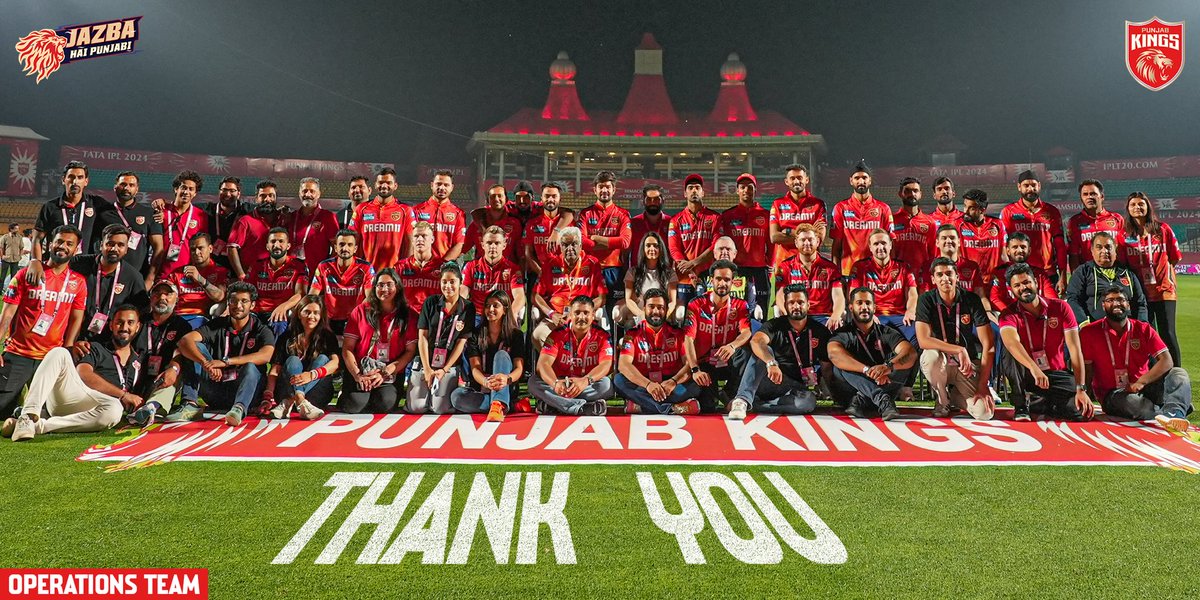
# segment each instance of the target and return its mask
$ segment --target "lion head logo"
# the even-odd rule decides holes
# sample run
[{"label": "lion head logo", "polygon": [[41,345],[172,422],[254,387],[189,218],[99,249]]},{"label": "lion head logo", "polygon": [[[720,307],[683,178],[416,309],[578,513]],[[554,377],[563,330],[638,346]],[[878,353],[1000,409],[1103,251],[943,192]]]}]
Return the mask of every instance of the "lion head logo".
[{"label": "lion head logo", "polygon": [[1150,48],[1141,52],[1134,62],[1134,69],[1137,75],[1152,86],[1156,86],[1162,81],[1169,80],[1168,73],[1174,66],[1174,62],[1160,50],[1155,48]]},{"label": "lion head logo", "polygon": [[18,53],[18,60],[23,66],[25,76],[38,75],[35,83],[39,83],[60,68],[65,56],[64,48],[69,41],[49,28],[30,32],[27,36],[20,38],[15,47]]}]

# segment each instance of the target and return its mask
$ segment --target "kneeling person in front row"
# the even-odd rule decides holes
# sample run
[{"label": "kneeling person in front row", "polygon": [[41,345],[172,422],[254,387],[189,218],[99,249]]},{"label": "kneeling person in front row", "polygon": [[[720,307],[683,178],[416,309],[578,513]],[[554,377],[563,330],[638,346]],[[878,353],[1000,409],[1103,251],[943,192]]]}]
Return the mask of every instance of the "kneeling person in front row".
[{"label": "kneeling person in front row", "polygon": [[738,411],[730,410],[730,419],[743,419],[746,411],[741,408],[748,405],[754,412],[799,415],[812,413],[815,408],[820,377],[828,384],[832,370],[827,350],[831,334],[828,328],[808,316],[808,296],[805,284],[793,283],[779,291],[788,314],[767,321],[761,329],[751,337],[750,346],[754,355],[750,360],[743,375],[736,399]]},{"label": "kneeling person in front row", "polygon": [[629,331],[623,341],[615,383],[617,389],[627,400],[625,413],[668,414],[690,415],[699,413],[700,405],[696,399],[700,393],[700,387],[690,379],[690,370],[684,351],[684,333],[666,322],[668,311],[668,295],[662,288],[651,288],[642,295],[644,319],[637,327]]},{"label": "kneeling person in front row", "polygon": [[1150,324],[1128,317],[1131,309],[1127,290],[1118,286],[1113,286],[1103,293],[1102,304],[1107,318],[1084,325],[1079,334],[1091,390],[1107,414],[1139,420],[1154,419],[1166,429],[1179,432],[1186,431],[1190,425],[1186,418],[1192,411],[1190,380],[1185,370],[1175,366],[1164,342]]},{"label": "kneeling person in front row", "polygon": [[122,305],[115,310],[108,326],[112,336],[106,344],[92,343],[76,365],[68,348],[60,347],[51,349],[38,366],[30,383],[20,417],[7,419],[0,430],[3,435],[17,441],[27,440],[39,435],[52,432],[95,432],[113,427],[120,421],[124,407],[132,411],[142,404],[143,398],[131,392],[145,373],[138,356],[131,346],[141,327],[137,309],[131,305]]},{"label": "kneeling person in front row", "polygon": [[612,369],[613,351],[605,332],[593,326],[595,315],[595,302],[590,296],[578,296],[569,305],[569,326],[557,329],[547,338],[529,382],[530,393],[538,400],[537,409],[541,412],[556,412],[574,415],[603,416],[607,409],[606,401],[613,397],[613,386],[608,376]]},{"label": "kneeling person in front row", "polygon": [[989,320],[980,296],[960,287],[956,263],[946,256],[933,259],[930,269],[934,289],[923,293],[918,300],[916,315],[916,335],[921,351],[920,368],[935,392],[936,402],[933,417],[948,418],[953,408],[964,408],[974,419],[987,420],[994,416],[994,401],[988,384],[994,359],[994,340]]},{"label": "kneeling person in front row", "polygon": [[865,418],[870,410],[878,410],[884,420],[891,420],[900,416],[895,402],[911,368],[916,361],[916,352],[912,345],[897,328],[874,323],[875,310],[874,293],[868,288],[860,287],[852,290],[849,297],[853,326],[833,335],[828,350],[834,368],[834,398],[853,395],[846,409],[848,415],[858,418]]}]

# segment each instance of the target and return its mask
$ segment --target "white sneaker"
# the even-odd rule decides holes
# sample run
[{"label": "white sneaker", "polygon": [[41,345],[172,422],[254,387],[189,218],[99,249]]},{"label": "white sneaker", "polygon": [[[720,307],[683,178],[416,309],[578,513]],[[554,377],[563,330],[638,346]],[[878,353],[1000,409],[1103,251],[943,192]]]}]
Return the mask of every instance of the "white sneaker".
[{"label": "white sneaker", "polygon": [[12,437],[13,442],[28,440],[34,438],[36,434],[36,428],[35,423],[29,416],[23,415],[17,419],[13,430]]},{"label": "white sneaker", "polygon": [[271,408],[270,415],[272,419],[284,419],[289,417],[292,403],[288,400],[285,400],[277,404]]},{"label": "white sneaker", "polygon": [[736,398],[731,401],[728,413],[728,418],[732,420],[744,420],[747,414],[748,408],[748,404],[744,399]]},{"label": "white sneaker", "polygon": [[323,417],[326,412],[307,401],[302,401],[297,408],[302,419],[312,421]]}]

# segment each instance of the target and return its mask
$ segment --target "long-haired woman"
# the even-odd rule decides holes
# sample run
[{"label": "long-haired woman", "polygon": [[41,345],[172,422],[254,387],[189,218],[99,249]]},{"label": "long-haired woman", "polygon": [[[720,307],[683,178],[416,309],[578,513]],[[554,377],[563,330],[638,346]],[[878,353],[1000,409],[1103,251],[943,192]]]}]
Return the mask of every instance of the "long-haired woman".
[{"label": "long-haired woman", "polygon": [[343,336],[342,357],[344,361],[343,389],[337,408],[350,413],[388,413],[396,406],[404,371],[416,352],[416,322],[400,296],[400,280],[394,268],[385,268],[377,273],[365,301],[352,311]]},{"label": "long-haired woman", "polygon": [[524,374],[524,358],[525,354],[524,337],[511,312],[512,299],[504,290],[498,289],[489,293],[484,302],[483,322],[476,332],[468,339],[465,352],[471,367],[466,386],[455,389],[451,396],[451,403],[456,412],[469,413],[488,412],[487,421],[501,422],[511,406],[511,399],[517,384]]},{"label": "long-haired woman", "polygon": [[1176,317],[1177,287],[1174,266],[1183,258],[1172,228],[1159,220],[1153,203],[1143,191],[1129,194],[1126,203],[1125,236],[1119,245],[1119,259],[1137,272],[1146,291],[1149,319],[1167,346],[1176,367],[1181,366],[1180,348],[1176,332]]},{"label": "long-haired woman", "polygon": [[657,288],[662,290],[667,294],[668,302],[667,316],[672,319],[676,310],[678,278],[664,240],[655,232],[648,232],[642,240],[632,269],[628,270],[624,280],[625,292],[625,300],[621,303],[618,321],[623,327],[633,327],[645,317],[642,298],[648,290]]},{"label": "long-haired woman", "polygon": [[276,341],[274,354],[268,373],[267,385],[264,390],[264,404],[276,403],[269,413],[275,418],[287,418],[294,407],[303,419],[310,420],[320,418],[333,397],[333,375],[337,373],[340,363],[338,341],[331,328],[322,299],[316,295],[306,295],[300,301],[293,312],[283,335]]}]

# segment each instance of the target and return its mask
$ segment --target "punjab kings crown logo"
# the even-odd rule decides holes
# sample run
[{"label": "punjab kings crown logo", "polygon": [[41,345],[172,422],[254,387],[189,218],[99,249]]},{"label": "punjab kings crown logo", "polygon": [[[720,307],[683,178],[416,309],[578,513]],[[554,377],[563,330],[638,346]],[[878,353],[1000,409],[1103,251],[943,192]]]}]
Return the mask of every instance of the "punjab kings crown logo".
[{"label": "punjab kings crown logo", "polygon": [[1125,21],[1125,55],[1126,65],[1131,75],[1142,85],[1152,91],[1159,91],[1175,81],[1183,69],[1185,56],[1184,49],[1184,22],[1167,22],[1155,17],[1150,20],[1138,23]]},{"label": "punjab kings crown logo", "polygon": [[139,16],[81,25],[74,25],[51,29],[34,30],[18,40],[15,46],[25,76],[36,76],[36,84],[47,78],[65,64],[73,61],[112,55],[133,53],[139,36],[139,21],[143,17]]}]

